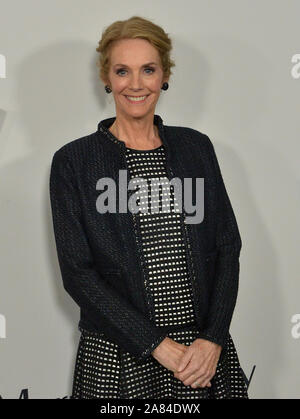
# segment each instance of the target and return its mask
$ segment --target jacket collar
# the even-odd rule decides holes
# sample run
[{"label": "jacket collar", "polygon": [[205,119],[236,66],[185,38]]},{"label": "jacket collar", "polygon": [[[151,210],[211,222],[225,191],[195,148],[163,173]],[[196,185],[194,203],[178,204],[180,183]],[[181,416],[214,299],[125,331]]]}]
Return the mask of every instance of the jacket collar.
[{"label": "jacket collar", "polygon": [[[109,117],[111,118],[104,119],[99,122],[98,127],[98,132],[104,134],[106,138],[110,140],[111,142],[116,144],[118,145],[125,150],[126,145],[124,141],[120,140],[111,133],[108,128],[112,125],[116,118],[117,117]],[[158,128],[159,135],[163,144],[166,148],[166,150],[168,153],[169,145],[165,131],[165,127],[162,119],[159,115],[155,114],[153,120],[154,123]]]}]

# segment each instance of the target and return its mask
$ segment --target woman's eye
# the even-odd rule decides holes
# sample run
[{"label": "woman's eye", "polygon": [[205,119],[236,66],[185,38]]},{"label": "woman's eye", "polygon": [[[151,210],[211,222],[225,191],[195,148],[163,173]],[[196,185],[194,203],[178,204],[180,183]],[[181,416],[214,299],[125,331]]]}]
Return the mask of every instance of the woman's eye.
[{"label": "woman's eye", "polygon": [[125,71],[124,69],[120,69],[116,71],[116,75],[117,73],[119,76],[120,72]]},{"label": "woman's eye", "polygon": [[152,68],[150,67],[149,67],[144,70],[150,70],[152,72],[156,71]]},{"label": "woman's eye", "polygon": [[[116,72],[117,76],[118,75],[122,72],[127,71],[124,69],[118,69]],[[152,72],[147,74],[149,74],[153,73],[155,70],[154,68],[148,67],[149,68],[145,68],[145,70],[149,70]]]}]

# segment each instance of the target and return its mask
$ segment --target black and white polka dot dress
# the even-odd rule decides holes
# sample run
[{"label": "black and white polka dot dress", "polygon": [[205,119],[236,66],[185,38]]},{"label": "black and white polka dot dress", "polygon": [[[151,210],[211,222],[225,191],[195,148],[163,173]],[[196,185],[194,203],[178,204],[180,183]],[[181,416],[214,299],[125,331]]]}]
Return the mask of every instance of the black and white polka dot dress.
[{"label": "black and white polka dot dress", "polygon": [[[199,336],[195,320],[192,290],[187,268],[184,243],[181,233],[180,214],[175,212],[177,204],[171,191],[170,211],[163,211],[161,198],[167,189],[161,188],[161,193],[153,194],[154,178],[159,178],[162,185],[168,181],[165,169],[165,156],[164,145],[151,150],[136,150],[126,147],[126,155],[130,177],[133,181],[137,177],[147,180],[148,187],[141,192],[139,204],[141,210],[138,214],[141,222],[142,245],[149,275],[149,285],[153,298],[155,310],[155,322],[157,326],[179,326],[167,335],[176,342],[189,345]],[[192,399],[206,398],[211,399],[236,398],[248,398],[246,382],[231,335],[228,339],[224,358],[218,362],[216,372],[211,381],[212,387],[194,388],[185,385],[178,379],[174,377],[174,373],[165,368],[153,357],[149,356],[143,364],[137,364],[134,357],[104,336],[80,328],[81,333],[75,365],[72,394],[70,398],[99,398],[142,399],[151,398]],[[150,200],[150,188],[152,191]]]}]

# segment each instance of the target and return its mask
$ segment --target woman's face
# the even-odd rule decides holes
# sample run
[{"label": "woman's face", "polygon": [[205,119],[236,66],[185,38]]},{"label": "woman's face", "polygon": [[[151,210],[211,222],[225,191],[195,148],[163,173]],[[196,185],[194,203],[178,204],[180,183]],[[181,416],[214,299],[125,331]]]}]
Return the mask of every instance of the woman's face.
[{"label": "woman's face", "polygon": [[[111,48],[110,55],[110,66],[108,83],[111,87],[115,102],[116,109],[116,113],[126,116],[137,117],[142,117],[146,115],[155,113],[155,107],[160,95],[160,90],[163,82],[168,80],[163,78],[163,72],[158,52],[148,41],[141,39],[123,39],[115,42]],[[126,96],[133,96],[137,98],[141,96],[147,96],[141,101],[134,101]]]}]

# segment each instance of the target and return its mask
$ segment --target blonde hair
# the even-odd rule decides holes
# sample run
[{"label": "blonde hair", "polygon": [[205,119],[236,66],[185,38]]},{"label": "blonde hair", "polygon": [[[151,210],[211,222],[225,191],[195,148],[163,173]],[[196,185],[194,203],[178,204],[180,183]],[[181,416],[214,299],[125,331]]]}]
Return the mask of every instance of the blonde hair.
[{"label": "blonde hair", "polygon": [[97,64],[100,68],[99,73],[100,80],[108,80],[109,67],[110,65],[109,58],[110,48],[114,42],[123,39],[134,39],[139,38],[144,39],[151,43],[157,50],[159,54],[164,75],[162,76],[165,78],[169,78],[173,73],[171,69],[176,64],[170,57],[170,52],[172,48],[172,42],[167,33],[159,26],[150,21],[139,16],[133,16],[125,21],[116,21],[105,28],[102,33],[102,37],[98,44],[96,50],[100,55],[99,60]]}]

